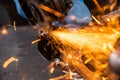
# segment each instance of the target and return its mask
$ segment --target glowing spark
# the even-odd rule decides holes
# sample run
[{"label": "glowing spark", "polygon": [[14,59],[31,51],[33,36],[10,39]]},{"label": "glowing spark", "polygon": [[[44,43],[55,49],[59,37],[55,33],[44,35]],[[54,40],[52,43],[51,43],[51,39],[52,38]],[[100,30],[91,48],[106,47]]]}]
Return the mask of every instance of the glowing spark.
[{"label": "glowing spark", "polygon": [[51,74],[52,73],[53,73],[55,69],[54,68],[55,63],[54,62],[50,62],[52,63],[47,67],[51,70],[49,70]]},{"label": "glowing spark", "polygon": [[40,41],[42,39],[39,39],[32,41],[31,44],[34,44]]},{"label": "glowing spark", "polygon": [[53,9],[44,5],[45,4],[40,4],[39,7],[44,10],[52,14],[53,14],[58,17],[65,17],[65,15],[57,11],[56,11]]},{"label": "glowing spark", "polygon": [[[74,32],[71,31],[73,30],[60,30],[52,31],[51,34],[55,40],[59,40],[60,41],[62,45],[66,47],[62,52],[62,60],[66,63],[68,63],[68,67],[70,65],[74,67],[76,71],[86,79],[91,80],[101,80],[103,75],[108,75],[105,73],[109,72],[106,70],[108,67],[108,57],[110,53],[110,52],[115,50],[113,46],[114,46],[116,42],[119,37],[118,38],[120,28],[118,28],[116,29],[109,26],[110,27],[105,27],[101,26],[103,27],[92,27],[80,29],[78,29]],[[89,68],[95,69],[95,72],[90,69]],[[89,66],[86,65],[89,64]],[[70,79],[70,74],[69,77]],[[59,50],[59,47],[58,48]]]},{"label": "glowing spark", "polygon": [[[65,47],[61,49],[62,48],[58,46],[58,50],[61,52],[62,56],[63,57],[61,57],[64,63],[63,65],[74,68],[73,71],[75,71],[87,80],[112,80],[110,79],[114,77],[109,76],[115,74],[109,70],[108,63],[108,58],[111,52],[115,51],[115,49],[114,47],[116,42],[120,37],[120,31],[119,24],[117,24],[115,23],[120,21],[118,19],[117,22],[115,17],[118,17],[119,15],[120,10],[119,9],[115,11],[100,18],[102,19],[98,20],[92,15],[92,18],[96,21],[99,26],[92,24],[93,27],[87,27],[80,29],[75,28],[71,30],[67,29],[63,30],[56,30],[49,32],[51,33],[50,36],[52,36],[56,43],[61,43],[62,47]],[[73,75],[72,70],[70,67],[70,70],[68,70],[68,73],[63,76],[51,79],[49,80],[69,79],[73,79]],[[40,5],[39,7],[44,10],[50,13],[53,11],[53,13],[57,13],[55,11],[43,5]],[[105,13],[102,11],[104,11],[97,1],[98,0],[93,0],[98,9],[101,13]],[[49,66],[50,68],[52,74],[54,70],[54,63],[53,63]],[[70,16],[69,19],[75,20],[77,18],[74,16]],[[114,4],[113,4],[111,8],[114,8],[112,7],[116,5]],[[107,24],[103,24],[107,22]],[[54,14],[57,16],[59,15]],[[115,77],[117,77],[116,74]],[[71,73],[70,71],[71,69]]]},{"label": "glowing spark", "polygon": [[84,64],[86,64],[90,62],[92,59],[93,61],[93,57],[92,56],[90,57],[89,58],[85,60]]},{"label": "glowing spark", "polygon": [[115,49],[112,44],[108,43],[108,47],[113,53],[115,50]]},{"label": "glowing spark", "polygon": [[106,78],[104,77],[102,77],[102,80],[106,80]]},{"label": "glowing spark", "polygon": [[105,19],[108,21],[106,22],[110,22],[110,19],[109,18]]},{"label": "glowing spark", "polygon": [[68,58],[71,59],[72,59],[72,55],[70,54],[68,54]]},{"label": "glowing spark", "polygon": [[69,79],[73,79],[73,72],[70,71],[69,74]]},{"label": "glowing spark", "polygon": [[8,33],[7,29],[3,28],[1,33],[4,35],[8,34]]},{"label": "glowing spark", "polygon": [[115,33],[116,37],[118,37],[119,39],[120,35],[120,32],[114,29],[113,30]]},{"label": "glowing spark", "polygon": [[18,61],[19,60],[14,57],[10,57],[8,60],[7,59],[3,65],[3,68],[7,68],[8,65],[14,61]]},{"label": "glowing spark", "polygon": [[98,23],[96,24],[101,24],[100,20],[99,22],[93,15],[91,17]]},{"label": "glowing spark", "polygon": [[14,20],[14,26],[13,24],[14,30],[15,32],[16,30],[16,22]]},{"label": "glowing spark", "polygon": [[107,43],[105,43],[107,42],[103,43],[103,49],[107,49]]},{"label": "glowing spark", "polygon": [[100,65],[97,66],[98,69],[103,69],[107,67],[108,67],[108,63]]},{"label": "glowing spark", "polygon": [[55,69],[54,68],[54,67],[50,69],[50,73],[53,73]]}]

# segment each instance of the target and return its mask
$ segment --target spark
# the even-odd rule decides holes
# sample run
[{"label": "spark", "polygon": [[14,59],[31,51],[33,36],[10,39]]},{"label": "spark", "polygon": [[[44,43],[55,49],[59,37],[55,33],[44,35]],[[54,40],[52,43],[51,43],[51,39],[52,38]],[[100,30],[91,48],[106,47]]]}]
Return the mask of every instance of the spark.
[{"label": "spark", "polygon": [[106,22],[110,22],[110,19],[109,18],[105,19],[108,21]]},{"label": "spark", "polygon": [[16,31],[16,21],[12,22],[14,23],[13,28],[14,26],[14,31]]},{"label": "spark", "polygon": [[9,64],[13,62],[13,61],[17,61],[19,60],[14,57],[11,57],[5,61],[3,65],[3,68],[7,68]]},{"label": "spark", "polygon": [[104,77],[102,77],[102,80],[106,80],[106,78]]},{"label": "spark", "polygon": [[[91,25],[93,26],[92,28],[88,27],[83,29],[73,29],[76,31],[72,32],[68,30],[63,31],[59,30],[52,31],[50,32],[52,37],[55,39],[53,40],[59,40],[65,48],[61,51],[62,53],[62,57],[61,57],[64,62],[64,64],[62,62],[62,64],[68,66],[66,67],[72,66],[73,70],[77,70],[75,71],[87,80],[106,80],[107,78],[110,80],[109,77],[108,73],[110,74],[114,74],[108,70],[108,57],[110,53],[111,52],[115,51],[115,50],[114,46],[117,40],[120,36],[120,32],[119,34],[120,28],[118,30],[114,28],[110,25],[104,26],[103,25],[99,27],[95,25]],[[58,17],[65,17],[65,15],[58,12],[48,7],[43,4],[41,4],[40,3],[39,8],[53,14]],[[73,76],[74,74],[70,68],[71,71],[70,71],[64,75],[62,75],[58,77],[50,79],[48,80],[52,80],[69,79],[73,79]],[[104,11],[97,1],[98,0],[93,0],[98,9],[102,14]],[[53,73],[55,69],[54,68],[55,63],[54,62],[49,65],[50,71],[50,73]],[[104,24],[94,16],[92,14],[92,17],[99,25]],[[113,22],[110,20],[112,19],[107,16],[108,17],[103,17],[104,20],[108,22]],[[33,44],[34,44],[40,41],[42,39],[38,39],[32,42],[30,43]],[[77,18],[73,15],[69,17],[69,19],[74,20]],[[16,27],[14,27],[15,32],[16,31]],[[111,5],[113,6],[115,5]],[[114,7],[110,7],[112,8]],[[119,26],[118,24],[117,26]],[[58,61],[57,63],[59,63]],[[58,48],[59,50],[59,47]]]},{"label": "spark", "polygon": [[53,14],[58,17],[65,17],[65,15],[53,9],[48,7],[43,4],[41,4],[40,3],[39,8],[44,10],[52,14]]},{"label": "spark", "polygon": [[70,59],[72,59],[72,55],[70,54],[69,53],[67,57]]},{"label": "spark", "polygon": [[[120,37],[120,30],[119,26],[120,26],[118,17],[119,18],[120,17],[119,14],[120,10],[118,8],[118,10],[111,12],[111,13],[104,16],[98,16],[102,18],[98,19],[94,16],[93,15],[91,16],[95,21],[97,24],[97,25],[91,22],[90,25],[84,27],[80,29],[76,28],[72,28],[71,30],[67,29],[63,30],[57,29],[59,30],[50,31],[51,35],[56,42],[61,43],[61,45],[65,48],[61,50],[62,49],[58,47],[58,50],[60,50],[62,55],[62,59],[65,64],[62,65],[67,65],[67,67],[72,67],[73,69],[70,68],[66,74],[66,75],[51,79],[49,80],[57,80],[65,78],[70,79],[72,79],[73,73],[72,71],[76,70],[76,74],[77,73],[82,76],[85,80],[110,80],[115,79],[115,80],[119,77],[118,76],[109,70],[108,60],[110,53],[115,51],[116,50],[114,47],[116,43],[116,42]],[[97,0],[93,0],[99,12],[103,14],[104,9],[100,6]],[[117,1],[118,0],[111,0],[114,1],[114,2],[111,7],[109,7],[111,11],[115,6]],[[76,18],[77,17],[71,16],[69,19],[75,20]],[[71,72],[68,76],[69,70],[71,70]],[[114,79],[113,75],[114,76],[116,77]],[[74,32],[72,31],[73,29],[74,31]],[[113,76],[111,76],[112,74]]]},{"label": "spark", "polygon": [[54,68],[53,66],[50,70],[50,73],[53,73],[55,69]]},{"label": "spark", "polygon": [[86,64],[93,60],[93,57],[92,56],[90,57],[84,61],[84,64]]},{"label": "spark", "polygon": [[31,44],[39,43],[38,42],[42,39],[39,39],[32,41]]},{"label": "spark", "polygon": [[47,67],[51,70],[48,71],[51,73],[53,73],[55,69],[54,68],[55,62],[51,62],[49,66]]},{"label": "spark", "polygon": [[[51,36],[55,38],[53,39],[60,41],[64,47],[65,45],[66,47],[62,52],[62,58],[65,63],[68,63],[68,66],[71,65],[76,69],[78,73],[84,77],[85,79],[92,80],[99,80],[103,77],[101,76],[104,75],[109,71],[105,70],[108,68],[108,64],[107,60],[110,53],[110,52],[115,50],[113,46],[114,46],[118,38],[120,37],[118,31],[119,33],[120,28],[118,29],[116,29],[112,27],[107,27],[101,26],[103,27],[92,27],[80,29],[78,29],[74,32],[71,31],[73,30],[59,30],[53,31],[51,32]],[[94,72],[88,68],[91,66],[94,70],[95,68],[96,72]],[[89,66],[85,66],[88,64],[89,64]],[[93,76],[92,78],[90,77]],[[102,75],[100,74],[102,73]],[[58,48],[59,50],[59,47]]]}]

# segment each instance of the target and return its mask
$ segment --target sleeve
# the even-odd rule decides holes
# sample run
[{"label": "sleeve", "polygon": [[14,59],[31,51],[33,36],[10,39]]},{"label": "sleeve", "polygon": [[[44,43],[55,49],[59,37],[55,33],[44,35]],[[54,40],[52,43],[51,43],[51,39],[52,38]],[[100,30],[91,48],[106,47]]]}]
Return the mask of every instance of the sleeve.
[{"label": "sleeve", "polygon": [[27,19],[27,17],[23,11],[19,3],[19,0],[13,0],[15,3],[16,8],[19,15],[20,15],[24,18]]}]

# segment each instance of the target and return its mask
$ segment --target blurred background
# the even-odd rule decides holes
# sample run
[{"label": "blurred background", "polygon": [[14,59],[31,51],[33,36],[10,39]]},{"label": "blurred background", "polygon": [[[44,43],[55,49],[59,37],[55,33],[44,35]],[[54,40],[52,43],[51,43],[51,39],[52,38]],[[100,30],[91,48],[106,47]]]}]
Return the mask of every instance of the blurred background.
[{"label": "blurred background", "polygon": [[[9,25],[14,25],[14,20],[16,24],[16,30],[15,32],[13,27],[8,27],[4,29],[0,28],[0,80],[47,80],[54,77],[59,76],[62,74],[61,69],[57,67],[56,69],[55,67],[55,72],[52,74],[49,73],[49,67],[50,62],[44,59],[41,55],[38,50],[38,48],[37,44],[31,44],[31,42],[37,39],[38,35],[38,30],[36,29],[28,23],[29,22],[18,14],[14,3],[13,0],[0,0],[0,26]],[[97,9],[92,1],[94,0],[85,0],[85,4],[87,4],[87,5],[90,10],[91,14],[98,15],[99,12],[95,11]],[[8,65],[7,68],[4,68],[3,65],[9,58],[14,57],[19,61],[15,61]],[[106,5],[107,2],[108,4],[108,0],[99,0],[99,2],[101,5],[102,6]],[[116,5],[120,4],[120,0],[118,0],[118,4]],[[109,10],[105,12],[109,12]]]}]

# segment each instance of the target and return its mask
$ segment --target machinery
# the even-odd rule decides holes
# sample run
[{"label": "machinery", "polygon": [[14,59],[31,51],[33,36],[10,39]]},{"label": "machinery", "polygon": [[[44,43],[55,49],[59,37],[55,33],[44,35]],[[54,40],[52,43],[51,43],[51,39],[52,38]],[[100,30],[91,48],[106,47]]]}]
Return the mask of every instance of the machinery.
[{"label": "machinery", "polygon": [[[90,22],[95,20],[90,16],[94,16],[93,15],[99,19],[103,18],[105,19],[107,18],[102,15],[105,15],[110,12],[110,9],[108,8],[102,9],[98,7],[99,9],[96,8],[97,3],[94,2],[92,2],[96,0],[14,0],[17,8],[18,13],[22,15],[25,19],[27,19],[30,24],[34,25],[38,25],[40,28],[38,36],[38,40],[39,38],[40,40],[38,43],[38,49],[41,54],[49,61],[54,62],[52,61],[57,61],[62,60],[61,57],[62,52],[58,49],[58,45],[60,49],[63,49],[65,47],[61,46],[61,43],[56,43],[58,42],[53,41],[53,37],[50,36],[49,31],[53,31],[61,27],[68,28],[73,28],[77,26],[79,28],[84,25],[86,25]],[[112,2],[107,1],[109,0],[104,0],[104,2],[103,4],[103,0],[98,0],[98,4],[99,3],[101,7],[105,7],[105,5],[106,5],[110,6],[108,5]],[[116,67],[116,66],[111,66],[115,64],[110,64],[111,67],[114,71],[119,74],[119,71],[117,72]],[[113,58],[110,57],[110,63],[112,63],[114,62]],[[112,9],[115,10],[117,9],[119,4],[118,3],[116,8],[116,6]],[[119,67],[119,63],[116,62],[117,67],[117,70]],[[91,63],[87,65],[84,66],[88,66],[92,64]],[[86,56],[84,56],[83,59],[86,59]],[[90,69],[90,74],[92,70]],[[119,0],[116,2],[119,3]],[[119,61],[119,57],[117,57],[118,59]],[[92,68],[90,67],[86,67],[88,68]],[[117,53],[118,52],[114,53],[117,54]],[[91,66],[93,67],[95,66]],[[118,11],[119,13],[119,10]],[[104,17],[101,17],[102,16]],[[104,23],[104,20],[103,21]]]},{"label": "machinery", "polygon": [[[119,80],[120,78],[119,73],[120,75],[119,67],[120,69],[120,62],[119,64],[120,54],[120,44],[119,46],[120,38],[119,17],[118,17],[120,13],[119,6],[119,0],[13,0],[15,3],[18,14],[19,14],[27,21],[32,25],[36,26],[38,30],[38,49],[42,56],[46,59],[54,64],[60,65],[62,69],[67,74],[65,75],[67,79],[72,78],[83,80]],[[4,8],[3,4],[0,4],[0,9],[6,14],[7,10]],[[3,24],[4,18],[0,18],[0,24],[3,25],[7,23],[6,22]],[[116,17],[117,15],[118,20],[114,21],[113,17]],[[7,12],[7,15],[5,19],[9,19],[9,15]],[[77,32],[79,33],[79,30],[82,31],[78,35]],[[15,14],[12,18],[17,17]],[[4,16],[0,13],[0,17]]]}]

